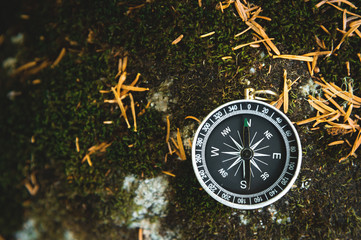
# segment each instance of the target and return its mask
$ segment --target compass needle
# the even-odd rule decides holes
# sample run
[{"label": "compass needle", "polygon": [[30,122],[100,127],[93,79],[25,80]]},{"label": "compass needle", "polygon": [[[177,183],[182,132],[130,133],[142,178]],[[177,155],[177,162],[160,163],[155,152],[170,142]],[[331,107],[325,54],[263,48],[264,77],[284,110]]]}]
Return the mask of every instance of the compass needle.
[{"label": "compass needle", "polygon": [[302,158],[302,149],[297,131],[292,123],[282,111],[267,103],[251,99],[232,101],[218,107],[206,116],[195,133],[192,148],[192,162],[195,175],[201,186],[205,190],[202,194],[208,194],[217,201],[227,206],[239,209],[255,209],[265,207],[281,199],[292,187],[300,171]]}]

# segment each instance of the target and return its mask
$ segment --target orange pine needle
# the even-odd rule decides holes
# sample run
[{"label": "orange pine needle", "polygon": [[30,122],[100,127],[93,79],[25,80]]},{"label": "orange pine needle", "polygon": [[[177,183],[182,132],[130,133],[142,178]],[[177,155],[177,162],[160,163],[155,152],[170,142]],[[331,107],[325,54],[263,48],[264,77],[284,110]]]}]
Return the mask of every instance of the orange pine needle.
[{"label": "orange pine needle", "polygon": [[182,160],[186,160],[186,156],[184,148],[182,139],[181,138],[180,131],[179,133],[179,128],[177,128],[177,140],[179,148],[180,155],[180,159]]},{"label": "orange pine needle", "polygon": [[242,35],[246,32],[252,28],[250,27],[248,27],[248,28],[240,33],[237,34],[233,37],[238,37]]},{"label": "orange pine needle", "polygon": [[311,62],[313,61],[313,57],[304,56],[296,55],[280,55],[276,56],[273,56],[273,58],[281,58],[285,59],[294,60],[302,61]]},{"label": "orange pine needle", "polygon": [[124,106],[119,96],[114,87],[111,88],[111,89],[113,92],[116,100],[121,110],[122,114],[122,115],[124,118],[127,124],[128,128],[130,128],[131,127],[128,120]]},{"label": "orange pine needle", "polygon": [[215,34],[215,31],[214,31],[207,33],[200,36],[200,38],[205,38],[211,36]]},{"label": "orange pine needle", "polygon": [[295,123],[298,125],[302,125],[308,123],[324,118],[331,116],[336,113],[334,112],[330,113],[324,115],[321,115],[313,117],[297,122]]},{"label": "orange pine needle", "polygon": [[123,72],[119,78],[119,79],[118,83],[116,87],[117,93],[120,97],[121,96],[120,93],[121,88],[126,79],[126,74],[128,73],[124,72]]},{"label": "orange pine needle", "polygon": [[333,53],[330,51],[315,51],[317,52],[312,52],[304,54],[302,55],[305,56],[310,56],[308,57],[316,56],[327,55]]},{"label": "orange pine needle", "polygon": [[125,72],[127,65],[128,60],[128,56],[126,56],[123,58],[122,65],[122,69],[121,67],[122,72]]},{"label": "orange pine needle", "polygon": [[198,122],[199,123],[201,123],[201,121],[197,118],[193,116],[188,116],[184,118],[187,119],[192,119]]},{"label": "orange pine needle", "polygon": [[175,177],[177,176],[167,171],[162,171],[162,173],[163,173],[170,176]]},{"label": "orange pine needle", "polygon": [[248,21],[245,23],[250,27],[258,34],[264,39],[266,39],[266,42],[271,49],[277,54],[275,55],[280,55],[280,51],[278,49],[269,38],[265,31],[264,30],[259,24],[252,20]]},{"label": "orange pine needle", "polygon": [[58,65],[64,56],[66,52],[66,49],[64,48],[62,48],[58,56],[51,66],[51,68],[53,68]]},{"label": "orange pine needle", "polygon": [[235,3],[235,7],[239,16],[242,20],[242,21],[246,22],[247,20],[247,14],[245,12],[244,6],[245,7],[239,0],[236,0]]},{"label": "orange pine needle", "polygon": [[137,124],[136,117],[135,106],[134,99],[131,93],[129,93],[129,95],[131,103],[131,108],[134,124],[134,132],[137,132]]},{"label": "orange pine needle", "polygon": [[264,39],[251,42],[244,44],[238,45],[235,47],[231,49],[233,50],[237,50],[243,47],[258,43],[265,42],[269,40],[274,40],[274,38],[268,39],[269,38],[265,39]]},{"label": "orange pine needle", "polygon": [[124,90],[133,91],[140,91],[138,92],[144,91],[148,91],[149,89],[150,88],[136,87],[128,85],[123,85],[120,87]]},{"label": "orange pine needle", "polygon": [[332,108],[328,106],[321,101],[317,99],[310,95],[309,94],[309,99],[311,100],[322,108],[326,110],[328,112],[333,112],[336,111]]},{"label": "orange pine needle", "polygon": [[335,141],[328,144],[328,146],[331,146],[343,144],[345,141],[343,140],[338,140],[340,141]]},{"label": "orange pine needle", "polygon": [[182,33],[179,37],[178,35],[178,39],[177,37],[172,43],[172,45],[176,45],[177,44],[183,39],[184,35]]},{"label": "orange pine needle", "polygon": [[28,75],[32,75],[37,73],[41,71],[42,69],[46,68],[50,65],[52,64],[47,60],[46,60],[44,61],[40,64],[41,65],[35,67],[28,70],[27,73]]},{"label": "orange pine needle", "polygon": [[289,100],[289,94],[288,96],[289,89],[287,83],[287,72],[284,68],[284,72],[283,76],[284,80],[283,97],[284,101],[282,102],[284,102],[283,107],[284,113],[287,113],[288,112]]},{"label": "orange pine needle", "polygon": [[79,138],[77,136],[75,140],[76,150],[78,152],[80,152],[79,142]]},{"label": "orange pine needle", "polygon": [[29,62],[21,66],[16,69],[15,68],[14,74],[16,74],[22,71],[26,70],[35,66],[36,66],[37,62],[36,61],[32,61],[30,62]]}]

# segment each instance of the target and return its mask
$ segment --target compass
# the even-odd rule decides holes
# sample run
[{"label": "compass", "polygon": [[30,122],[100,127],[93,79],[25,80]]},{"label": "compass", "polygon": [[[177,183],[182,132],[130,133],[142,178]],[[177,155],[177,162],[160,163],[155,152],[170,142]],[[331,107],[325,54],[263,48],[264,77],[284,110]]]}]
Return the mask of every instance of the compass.
[{"label": "compass", "polygon": [[302,151],[299,136],[291,121],[281,111],[269,104],[256,100],[246,99],[229,102],[215,109],[203,120],[196,133],[193,141],[192,154],[193,167],[197,178],[201,185],[209,195],[219,202],[230,207],[241,209],[255,209],[264,207],[278,200],[289,191],[296,179],[301,167]]}]

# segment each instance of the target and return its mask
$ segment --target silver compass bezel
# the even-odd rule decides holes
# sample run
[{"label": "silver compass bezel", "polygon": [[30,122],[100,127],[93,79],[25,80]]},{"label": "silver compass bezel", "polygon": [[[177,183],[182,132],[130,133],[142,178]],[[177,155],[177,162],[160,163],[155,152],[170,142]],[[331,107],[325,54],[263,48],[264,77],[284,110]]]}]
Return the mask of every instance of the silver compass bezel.
[{"label": "silver compass bezel", "polygon": [[[269,205],[277,201],[285,195],[289,191],[296,180],[299,174],[301,168],[302,160],[302,149],[299,136],[296,129],[292,123],[286,115],[278,109],[271,105],[257,100],[250,100],[237,100],[229,102],[219,106],[210,113],[206,117],[199,126],[196,132],[192,146],[192,162],[194,171],[197,178],[203,189],[213,198],[217,201],[225,205],[233,208],[242,209],[248,210],[261,208]],[[296,142],[298,151],[297,156],[297,166],[295,171],[290,181],[288,182],[286,187],[279,193],[276,196],[266,200],[259,203],[251,204],[243,204],[231,202],[224,199],[209,189],[207,184],[203,180],[198,170],[198,166],[196,162],[196,142],[198,137],[201,132],[202,128],[207,121],[218,112],[223,109],[229,106],[245,104],[246,103],[251,103],[263,106],[269,109],[271,109],[279,115],[282,116],[282,119],[286,120],[287,124],[291,129],[294,135]],[[269,121],[277,128],[279,128],[275,123],[267,119]],[[280,176],[275,183],[280,180]],[[259,112],[254,110],[253,112]],[[218,125],[215,122],[214,125]],[[280,134],[283,134],[282,130]],[[202,147],[203,149],[206,147]],[[218,184],[218,188],[220,187]]]}]

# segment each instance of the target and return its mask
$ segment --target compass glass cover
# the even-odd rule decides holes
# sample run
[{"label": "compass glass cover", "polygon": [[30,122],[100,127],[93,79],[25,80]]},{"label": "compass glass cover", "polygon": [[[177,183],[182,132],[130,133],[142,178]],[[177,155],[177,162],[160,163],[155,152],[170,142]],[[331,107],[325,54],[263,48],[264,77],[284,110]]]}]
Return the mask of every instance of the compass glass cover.
[{"label": "compass glass cover", "polygon": [[290,121],[282,112],[270,105],[256,100],[238,100],[220,106],[206,117],[197,130],[194,140],[192,152],[194,171],[202,187],[216,200],[228,206],[241,209],[253,209],[263,207],[277,201],[290,189],[297,177],[301,164],[301,147],[299,138],[296,130]]}]

